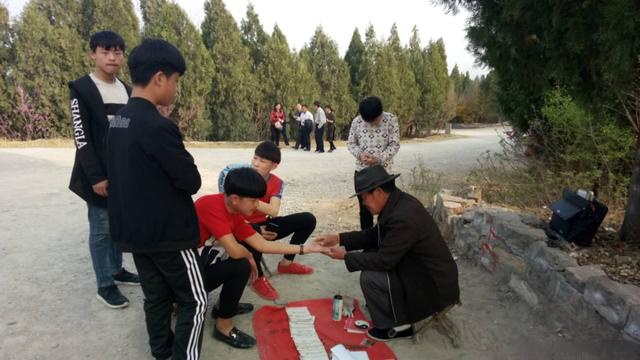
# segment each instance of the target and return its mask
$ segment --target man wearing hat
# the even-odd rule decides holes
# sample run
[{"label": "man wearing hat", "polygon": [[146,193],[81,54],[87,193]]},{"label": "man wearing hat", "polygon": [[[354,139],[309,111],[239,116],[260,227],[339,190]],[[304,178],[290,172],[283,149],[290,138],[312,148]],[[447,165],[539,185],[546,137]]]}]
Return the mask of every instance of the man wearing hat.
[{"label": "man wearing hat", "polygon": [[359,171],[355,178],[356,195],[361,196],[363,203],[372,214],[379,215],[377,225],[364,230],[337,234],[324,234],[317,237],[315,241],[323,246],[332,247],[324,253],[336,260],[344,260],[349,272],[361,271],[360,284],[374,325],[368,332],[368,336],[381,342],[412,335],[411,324],[424,319],[459,301],[460,297],[457,266],[433,219],[419,200],[395,187],[395,180],[399,175],[390,175],[380,164]]}]

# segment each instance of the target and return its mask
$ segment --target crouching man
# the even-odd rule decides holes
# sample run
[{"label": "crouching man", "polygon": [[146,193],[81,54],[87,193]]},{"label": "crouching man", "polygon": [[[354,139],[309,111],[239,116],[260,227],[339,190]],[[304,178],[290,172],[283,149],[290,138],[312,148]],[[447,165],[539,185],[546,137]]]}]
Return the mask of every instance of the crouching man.
[{"label": "crouching man", "polygon": [[385,341],[412,335],[411,324],[424,319],[459,301],[458,268],[432,217],[417,199],[395,187],[395,179],[400,175],[389,175],[382,166],[377,165],[358,172],[355,179],[356,195],[361,195],[364,204],[371,213],[378,216],[378,225],[361,231],[320,235],[314,241],[321,245],[331,247],[324,253],[336,260],[344,260],[349,272],[361,271],[360,283],[373,324],[367,335],[374,340]]}]

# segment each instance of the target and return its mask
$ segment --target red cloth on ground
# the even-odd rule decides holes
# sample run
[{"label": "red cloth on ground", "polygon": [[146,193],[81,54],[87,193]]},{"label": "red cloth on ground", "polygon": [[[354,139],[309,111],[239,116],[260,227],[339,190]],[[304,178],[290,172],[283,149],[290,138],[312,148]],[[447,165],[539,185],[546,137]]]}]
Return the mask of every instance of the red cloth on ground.
[{"label": "red cloth on ground", "polygon": [[[345,317],[340,321],[332,321],[332,299],[325,299],[307,300],[288,303],[287,307],[306,306],[311,314],[315,317],[315,329],[329,355],[332,347],[338,344],[342,344],[352,351],[367,351],[370,360],[395,360],[396,358],[392,350],[385,343],[377,342],[368,348],[361,348],[362,341],[366,338],[366,334],[359,334],[349,333],[344,329]],[[257,341],[258,351],[261,360],[297,360],[299,356],[289,330],[289,321],[284,307],[264,306],[254,313],[253,320],[253,326]],[[357,304],[353,315],[356,320],[367,320]]]}]

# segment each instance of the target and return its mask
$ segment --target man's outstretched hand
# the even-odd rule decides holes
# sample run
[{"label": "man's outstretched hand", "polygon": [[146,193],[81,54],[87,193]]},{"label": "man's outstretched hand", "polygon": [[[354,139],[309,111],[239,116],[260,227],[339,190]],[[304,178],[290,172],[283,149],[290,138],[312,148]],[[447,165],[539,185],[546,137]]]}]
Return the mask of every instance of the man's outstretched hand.
[{"label": "man's outstretched hand", "polygon": [[346,248],[339,246],[333,246],[335,247],[326,248],[324,252],[323,253],[328,256],[334,259],[339,260],[344,260],[346,252]]},{"label": "man's outstretched hand", "polygon": [[316,244],[326,247],[331,247],[335,246],[339,244],[339,235],[337,234],[321,234],[317,236],[316,236],[313,242]]}]

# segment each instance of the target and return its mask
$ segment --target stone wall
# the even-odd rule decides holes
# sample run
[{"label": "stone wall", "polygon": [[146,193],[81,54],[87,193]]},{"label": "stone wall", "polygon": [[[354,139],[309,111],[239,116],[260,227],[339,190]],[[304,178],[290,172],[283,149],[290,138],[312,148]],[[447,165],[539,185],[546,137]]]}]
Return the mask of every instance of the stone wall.
[{"label": "stone wall", "polygon": [[528,304],[561,325],[576,329],[595,330],[604,337],[620,337],[640,343],[640,287],[618,283],[608,278],[602,269],[595,265],[579,266],[574,258],[567,252],[547,246],[545,233],[542,229],[544,225],[539,219],[504,208],[478,204],[473,200],[461,198],[442,193],[437,195],[432,213],[445,237],[452,243],[460,256],[472,260],[506,284]]}]

